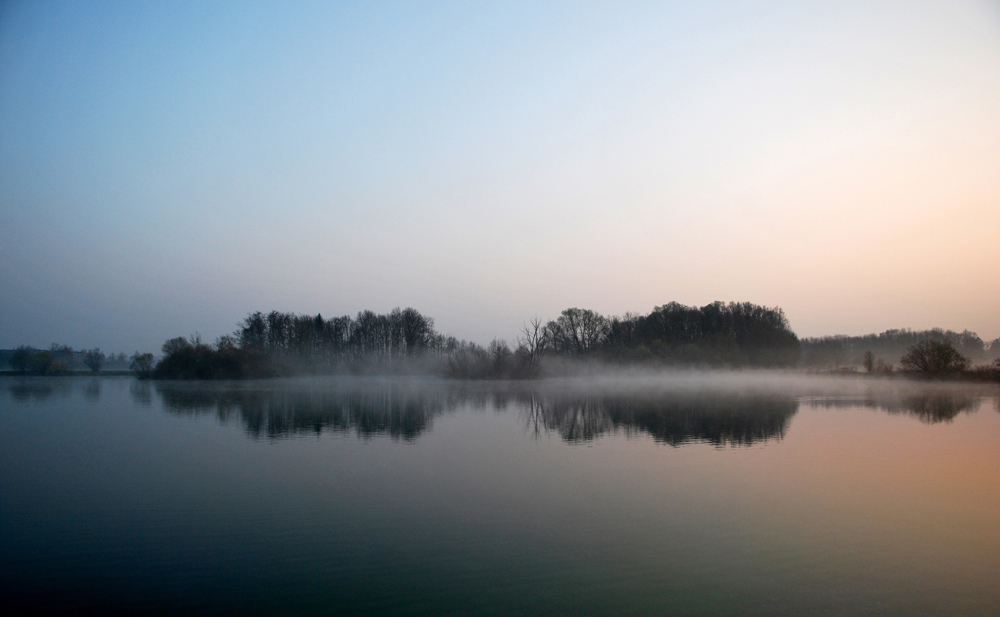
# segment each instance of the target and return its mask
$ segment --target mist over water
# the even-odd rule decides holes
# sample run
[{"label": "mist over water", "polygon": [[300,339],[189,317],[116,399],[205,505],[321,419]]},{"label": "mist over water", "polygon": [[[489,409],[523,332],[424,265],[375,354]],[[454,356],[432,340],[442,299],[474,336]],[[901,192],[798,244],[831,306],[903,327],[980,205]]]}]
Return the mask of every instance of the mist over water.
[{"label": "mist over water", "polygon": [[0,613],[12,614],[508,616],[671,615],[999,616],[1000,610],[1000,226],[1000,5],[995,0],[824,3],[118,2],[0,2]]},{"label": "mist over water", "polygon": [[0,593],[6,606],[99,612],[112,608],[169,614],[654,614],[995,615],[1000,608],[1000,452],[1000,389],[993,385],[822,376],[760,371],[631,371],[520,382],[465,381],[408,377],[309,377],[225,382],[155,382],[121,378],[0,377]]},{"label": "mist over water", "polygon": [[893,414],[906,414],[930,424],[949,421],[960,413],[974,411],[982,399],[1000,397],[996,386],[804,376],[792,373],[715,371],[618,371],[582,377],[553,378],[531,383],[460,382],[428,378],[304,378],[252,383],[195,384],[179,382],[133,383],[133,400],[149,405],[156,396],[167,412],[180,415],[213,415],[223,424],[238,423],[250,437],[275,439],[312,434],[353,434],[365,439],[382,436],[409,441],[432,429],[434,418],[461,409],[516,413],[535,436],[553,434],[570,443],[584,443],[605,435],[650,436],[657,442],[677,446],[697,441],[720,446],[749,446],[770,440],[781,440],[800,405],[831,408],[860,407]]}]

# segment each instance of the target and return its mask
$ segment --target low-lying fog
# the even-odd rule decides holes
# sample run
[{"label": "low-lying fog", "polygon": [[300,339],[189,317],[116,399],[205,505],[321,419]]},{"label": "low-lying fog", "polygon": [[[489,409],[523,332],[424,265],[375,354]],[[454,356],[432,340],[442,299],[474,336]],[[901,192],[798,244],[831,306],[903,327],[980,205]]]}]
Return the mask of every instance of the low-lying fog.
[{"label": "low-lying fog", "polygon": [[[214,414],[222,423],[238,422],[249,437],[272,439],[321,433],[353,433],[366,439],[381,436],[413,441],[430,428],[435,417],[465,408],[519,413],[526,429],[537,434],[553,433],[570,442],[585,442],[609,434],[650,434],[657,442],[678,445],[694,441],[733,446],[748,445],[783,437],[793,416],[803,407],[861,407],[894,414],[905,414],[926,423],[949,422],[959,415],[985,408],[1000,409],[1000,386],[993,384],[919,381],[863,376],[837,376],[768,371],[632,371],[597,371],[587,374],[528,381],[464,381],[419,377],[304,377],[236,382],[128,381],[131,403],[142,406],[156,403],[171,414],[192,415]],[[124,380],[93,378],[6,378],[4,389],[15,403],[71,395],[76,391],[91,401],[99,400],[104,387]]]}]

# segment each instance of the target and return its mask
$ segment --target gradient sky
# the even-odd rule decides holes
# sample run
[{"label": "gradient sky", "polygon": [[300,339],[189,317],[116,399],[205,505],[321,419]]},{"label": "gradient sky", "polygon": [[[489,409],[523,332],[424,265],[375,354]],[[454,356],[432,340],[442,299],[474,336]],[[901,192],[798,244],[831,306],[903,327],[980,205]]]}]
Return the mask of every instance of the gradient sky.
[{"label": "gradient sky", "polygon": [[228,331],[249,311],[275,309],[331,316],[410,305],[435,318],[438,330],[480,342],[514,336],[523,321],[579,305],[608,314],[646,311],[672,300],[692,305],[740,299],[783,308],[799,336],[870,333],[896,327],[972,329],[988,341],[1000,336],[1000,3],[908,0],[899,2],[484,3],[10,2],[0,3],[0,347],[62,343],[113,351],[156,350],[165,338],[199,331],[208,340]]}]

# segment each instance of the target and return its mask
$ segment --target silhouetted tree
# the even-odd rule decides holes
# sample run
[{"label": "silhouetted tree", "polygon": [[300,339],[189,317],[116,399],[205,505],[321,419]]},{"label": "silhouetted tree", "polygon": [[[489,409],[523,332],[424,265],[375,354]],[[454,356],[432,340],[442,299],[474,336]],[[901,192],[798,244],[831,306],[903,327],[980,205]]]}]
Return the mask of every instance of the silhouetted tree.
[{"label": "silhouetted tree", "polygon": [[512,353],[506,341],[495,339],[490,344],[487,349],[492,361],[492,374],[498,376],[509,376],[511,368]]},{"label": "silhouetted tree", "polygon": [[31,364],[31,358],[35,351],[32,347],[22,345],[15,349],[9,361],[13,369],[23,374],[27,372]]},{"label": "silhouetted tree", "polygon": [[604,343],[610,329],[609,320],[597,313],[588,309],[570,308],[563,311],[557,319],[548,323],[545,328],[546,340],[557,352],[573,354],[581,354],[595,349]]},{"label": "silhouetted tree", "polygon": [[91,371],[95,373],[99,372],[106,358],[99,348],[95,348],[90,350],[85,351],[83,359],[84,363]]},{"label": "silhouetted tree", "polygon": [[970,360],[958,352],[952,344],[946,341],[924,340],[912,346],[900,360],[900,365],[903,369],[916,372],[930,376],[938,376],[957,373],[967,369],[970,364]]},{"label": "silhouetted tree", "polygon": [[130,369],[137,378],[146,379],[152,377],[153,373],[155,359],[152,353],[139,354],[139,352],[135,352],[131,359]]},{"label": "silhouetted tree", "polygon": [[875,358],[873,353],[871,350],[867,350],[863,357],[863,365],[866,371],[870,373],[873,372],[874,368]]},{"label": "silhouetted tree", "polygon": [[264,351],[268,337],[268,325],[262,313],[258,311],[251,314],[241,323],[237,332],[241,347]]},{"label": "silhouetted tree", "polygon": [[524,364],[533,368],[538,366],[541,355],[545,348],[545,331],[543,326],[541,320],[536,317],[522,327],[521,336],[518,340],[518,346],[519,350],[523,350],[524,360]]},{"label": "silhouetted tree", "polygon": [[430,345],[434,336],[433,319],[422,315],[413,308],[407,308],[398,314],[399,326],[401,332],[405,355],[413,356]]}]

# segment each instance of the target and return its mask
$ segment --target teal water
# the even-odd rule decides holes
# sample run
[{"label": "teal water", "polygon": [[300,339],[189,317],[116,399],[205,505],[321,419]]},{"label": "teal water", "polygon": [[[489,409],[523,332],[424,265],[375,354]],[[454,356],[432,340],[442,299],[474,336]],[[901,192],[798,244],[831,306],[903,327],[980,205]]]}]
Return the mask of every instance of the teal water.
[{"label": "teal water", "polygon": [[510,385],[367,379],[278,380],[232,384],[156,384],[121,378],[0,378],[0,606],[42,613],[450,615],[1000,615],[1000,391],[995,387],[758,375],[688,375],[581,379]]}]

